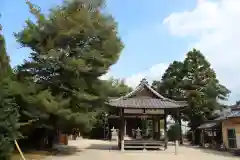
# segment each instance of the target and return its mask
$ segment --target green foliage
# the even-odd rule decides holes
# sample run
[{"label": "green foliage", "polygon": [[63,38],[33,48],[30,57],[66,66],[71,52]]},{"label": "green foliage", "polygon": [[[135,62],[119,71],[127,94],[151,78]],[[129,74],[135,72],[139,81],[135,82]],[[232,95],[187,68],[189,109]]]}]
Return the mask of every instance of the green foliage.
[{"label": "green foliage", "polygon": [[176,123],[176,124],[171,125],[167,132],[168,139],[169,141],[173,141],[180,140],[180,125]]},{"label": "green foliage", "polygon": [[[125,95],[133,90],[132,89],[132,88],[125,84],[124,80],[117,79],[111,78],[109,79],[105,81],[104,80],[105,84],[104,88],[105,94],[107,97],[108,98],[118,98]],[[107,107],[106,110],[111,113],[109,114],[113,114],[117,115],[118,110],[114,107],[106,106]]]},{"label": "green foliage", "polygon": [[14,140],[18,138],[19,134],[18,129],[19,128],[18,119],[19,114],[18,113],[18,107],[14,101],[9,85],[11,85],[11,83],[9,83],[10,79],[5,79],[0,81],[0,159],[7,159],[12,151],[14,147]]},{"label": "green foliage", "polygon": [[[2,79],[6,77],[4,76],[9,76],[11,73],[12,72],[11,67],[9,63],[9,58],[6,52],[6,48],[5,48],[6,46],[4,37],[0,34],[0,79]],[[1,28],[0,30],[1,32]]]},{"label": "green foliage", "polygon": [[221,99],[223,100],[227,98],[229,91],[227,88],[220,84],[213,69],[211,67],[209,62],[205,58],[201,52],[194,49],[188,53],[186,58],[184,61],[184,67],[183,72],[184,76],[182,82],[182,87],[185,93],[189,106],[188,110],[186,110],[186,114],[190,121],[190,127],[194,129],[199,125],[205,120],[209,119],[212,115],[213,111],[219,108],[218,100]]},{"label": "green foliage", "polygon": [[12,78],[11,68],[9,63],[9,59],[6,52],[5,46],[5,42],[3,37],[0,33],[0,158],[1,160],[5,160],[9,159],[11,153],[14,147],[14,140],[18,139],[19,134],[18,130],[19,126],[18,121],[19,114],[18,113],[18,107],[16,103],[13,95],[13,91],[11,86],[14,85],[14,81],[13,83]]},{"label": "green foliage", "polygon": [[183,68],[183,64],[182,62],[174,61],[175,62],[171,63],[165,72],[162,77],[162,81],[154,81],[152,85],[156,90],[164,96],[175,100],[183,100],[183,95],[181,87],[181,83],[180,83],[184,75],[182,73]]},{"label": "green foliage", "polygon": [[106,93],[106,96],[114,98],[114,97],[117,98],[121,96],[123,96],[130,92],[132,89],[132,88],[126,85],[124,81],[124,80],[117,79],[111,78],[107,80],[105,80],[102,82],[106,85],[103,86]]},{"label": "green foliage", "polygon": [[16,73],[19,81],[23,82],[28,89],[23,92],[18,98],[21,107],[22,119],[33,119],[37,118],[38,120],[34,126],[50,127],[64,129],[68,130],[74,127],[79,127],[81,131],[85,131],[91,129],[96,120],[94,117],[100,113],[107,97],[103,89],[106,83],[98,78],[107,72],[110,66],[118,60],[120,52],[123,47],[121,41],[117,35],[116,28],[116,24],[111,16],[101,11],[104,5],[103,1],[99,0],[95,0],[90,4],[86,1],[72,0],[74,1],[65,1],[62,5],[50,10],[49,16],[45,16],[41,13],[39,8],[27,1],[31,13],[35,16],[37,21],[33,22],[29,20],[26,21],[26,27],[20,32],[15,34],[18,41],[22,46],[30,48],[32,51],[29,61],[25,61],[23,65],[18,66]]},{"label": "green foliage", "polygon": [[237,102],[236,100],[236,105],[240,105],[240,100],[238,100]]},{"label": "green foliage", "polygon": [[[123,80],[116,79],[112,78],[110,78],[110,79],[102,81],[104,85],[103,85],[101,90],[104,95],[107,97],[105,98],[113,97],[117,98],[121,96],[123,96],[130,92],[133,89],[128,86],[127,86]],[[107,113],[110,114],[116,114],[117,111],[115,107],[111,107],[107,105],[103,104],[103,106],[101,112],[97,115],[95,120],[96,120],[92,130],[88,133],[91,138],[103,138],[103,130],[104,124],[106,120],[105,114]]]},{"label": "green foliage", "polygon": [[201,52],[195,49],[188,52],[184,61],[182,62],[175,61],[171,64],[165,72],[162,78],[161,82],[157,81],[153,83],[158,92],[167,97],[176,100],[186,100],[188,103],[188,108],[185,110],[182,118],[189,121],[189,126],[194,130],[205,120],[211,118],[213,111],[221,107],[218,100],[226,100],[230,91],[226,87],[220,84],[213,69],[211,67],[209,62],[205,58]]}]

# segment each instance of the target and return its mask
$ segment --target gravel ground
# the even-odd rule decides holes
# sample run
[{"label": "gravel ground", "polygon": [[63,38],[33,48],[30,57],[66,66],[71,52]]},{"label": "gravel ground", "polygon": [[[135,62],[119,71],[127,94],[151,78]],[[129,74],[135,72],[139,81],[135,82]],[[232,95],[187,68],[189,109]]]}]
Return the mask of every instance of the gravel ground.
[{"label": "gravel ground", "polygon": [[180,146],[178,149],[177,155],[175,155],[175,149],[173,145],[170,145],[167,150],[163,151],[126,151],[122,152],[116,149],[116,142],[109,142],[97,140],[91,140],[79,139],[74,141],[69,141],[69,146],[61,148],[62,152],[58,155],[49,157],[43,160],[79,160],[83,159],[104,160],[108,159],[121,160],[144,160],[148,159],[155,160],[153,159],[177,160],[190,160],[194,159],[195,160],[236,160],[240,160],[240,157],[235,157],[230,154],[226,152],[221,152],[204,149],[201,149],[188,146]]}]

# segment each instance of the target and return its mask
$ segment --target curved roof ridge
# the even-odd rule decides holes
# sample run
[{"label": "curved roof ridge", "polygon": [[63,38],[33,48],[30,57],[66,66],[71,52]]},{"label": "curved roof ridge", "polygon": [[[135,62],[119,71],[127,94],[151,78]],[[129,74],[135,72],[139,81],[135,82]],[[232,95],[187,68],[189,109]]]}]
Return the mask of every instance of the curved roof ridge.
[{"label": "curved roof ridge", "polygon": [[132,96],[132,95],[141,89],[143,89],[143,85],[141,82],[137,87],[130,92],[125,95],[120,97],[116,99],[113,100],[116,100],[125,99]]},{"label": "curved roof ridge", "polygon": [[144,83],[145,86],[154,94],[161,99],[164,100],[171,102],[177,103],[182,102],[186,102],[184,101],[179,101],[173,100],[163,96],[163,95],[160,94],[155,90],[147,83]]},{"label": "curved roof ridge", "polygon": [[144,86],[148,89],[157,97],[163,100],[172,102],[176,103],[181,102],[186,102],[184,101],[176,101],[165,97],[160,94],[149,85],[147,80],[145,79],[147,78],[143,78],[140,82],[138,86],[130,92],[127,94],[116,99],[113,100],[116,100],[125,99],[130,97],[140,90],[142,90]]},{"label": "curved roof ridge", "polygon": [[155,95],[159,98],[165,100],[167,100],[167,98],[163,96],[153,89],[148,83],[144,83],[145,86]]}]

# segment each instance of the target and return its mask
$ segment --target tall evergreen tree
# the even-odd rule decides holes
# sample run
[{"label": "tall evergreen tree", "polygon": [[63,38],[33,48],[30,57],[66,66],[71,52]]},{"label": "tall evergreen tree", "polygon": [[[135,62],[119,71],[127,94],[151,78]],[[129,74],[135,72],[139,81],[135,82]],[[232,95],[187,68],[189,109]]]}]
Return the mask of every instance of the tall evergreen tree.
[{"label": "tall evergreen tree", "polygon": [[219,100],[225,100],[230,92],[226,87],[220,84],[213,69],[211,67],[210,63],[206,60],[204,56],[200,51],[194,49],[188,52],[184,61],[180,62],[175,61],[171,64],[169,66],[162,77],[161,81],[157,81],[153,83],[157,88],[158,92],[169,98],[176,100],[186,100],[188,103],[188,108],[185,110],[182,118],[189,121],[189,127],[194,131],[201,124],[207,119],[211,118],[213,111],[220,107]]},{"label": "tall evergreen tree", "polygon": [[11,85],[13,85],[12,78],[11,68],[9,62],[9,58],[6,52],[5,43],[5,41],[3,36],[0,32],[0,159],[2,160],[6,160],[10,158],[10,155],[14,147],[14,140],[16,140],[19,134],[18,133],[18,106],[16,105],[12,91]]},{"label": "tall evergreen tree", "polygon": [[230,91],[224,86],[220,84],[213,69],[211,68],[210,63],[206,60],[204,56],[200,51],[194,49],[188,52],[186,57],[184,61],[183,73],[182,88],[185,93],[189,106],[188,110],[186,110],[186,114],[190,121],[189,126],[194,130],[205,120],[209,119],[212,115],[213,111],[219,108],[219,104],[218,99],[226,99]]},{"label": "tall evergreen tree", "polygon": [[37,85],[35,94],[27,99],[28,104],[30,102],[48,113],[52,127],[63,127],[70,126],[70,123],[79,124],[82,131],[90,128],[93,121],[93,117],[97,114],[99,106],[103,104],[106,99],[105,93],[101,90],[104,83],[98,78],[107,72],[110,66],[117,61],[123,46],[117,35],[116,24],[111,16],[102,12],[104,4],[102,0],[95,0],[90,2],[74,0],[72,1],[65,1],[62,5],[52,9],[48,17],[44,16],[37,7],[29,2],[27,2],[31,12],[37,19],[36,23],[29,20],[26,21],[27,26],[20,32],[16,34],[16,38],[21,45],[25,47],[29,47],[32,51],[29,61],[18,67],[18,77],[20,77],[25,81],[32,81]]}]

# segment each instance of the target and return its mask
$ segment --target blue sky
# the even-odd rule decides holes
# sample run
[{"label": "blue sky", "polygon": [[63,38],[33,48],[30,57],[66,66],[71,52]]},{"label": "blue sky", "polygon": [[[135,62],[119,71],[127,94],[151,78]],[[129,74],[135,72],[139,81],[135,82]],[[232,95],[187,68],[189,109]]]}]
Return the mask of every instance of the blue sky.
[{"label": "blue sky", "polygon": [[[141,78],[149,76],[152,79],[159,79],[166,66],[174,60],[183,59],[185,53],[193,46],[199,46],[203,45],[201,37],[196,37],[192,33],[200,30],[198,26],[194,28],[191,22],[194,21],[195,17],[199,18],[199,15],[195,14],[195,9],[198,14],[200,9],[210,6],[204,5],[199,5],[195,0],[107,0],[107,11],[110,12],[118,23],[119,34],[125,46],[125,47],[118,62],[110,69],[110,75],[122,78],[126,78],[130,85],[136,85]],[[7,49],[11,59],[11,65],[14,66],[23,62],[24,59],[28,57],[30,50],[21,48],[14,38],[13,33],[21,30],[24,26],[24,22],[27,18],[31,18],[30,14],[24,0],[17,0],[13,1],[5,0],[0,0],[0,11],[2,15],[0,22],[3,26],[3,30],[7,43]],[[43,12],[47,12],[49,8],[62,2],[62,0],[31,0],[31,2],[40,6]],[[237,92],[234,92],[235,96],[231,101],[233,102],[236,98]],[[223,79],[225,85],[230,82]],[[207,3],[207,0],[202,0],[203,4]],[[205,29],[202,25],[201,31]],[[186,32],[191,29],[191,33],[190,33]],[[183,33],[182,35],[178,35],[177,33]],[[155,72],[150,75],[148,74],[151,72]],[[207,57],[211,54],[206,54]],[[185,19],[184,16],[188,16]],[[163,23],[165,19],[166,23]]]},{"label": "blue sky", "polygon": [[162,25],[162,21],[173,11],[180,11],[190,7],[193,5],[191,3],[187,3],[188,0],[169,0],[124,0],[120,1],[116,0],[109,0],[108,2],[109,12],[112,13],[119,25],[119,32],[122,39],[125,45],[123,52],[117,65],[113,67],[113,72],[119,75],[130,76],[131,74],[145,70],[156,64],[164,62],[169,61],[169,62],[177,58],[178,59],[180,54],[186,50],[186,46],[184,40],[168,35],[166,28]]},{"label": "blue sky", "polygon": [[[161,0],[107,0],[107,9],[115,18],[118,23],[119,34],[123,41],[125,48],[118,63],[114,66],[112,70],[121,77],[128,76],[132,74],[148,68],[154,64],[166,61],[171,61],[177,58],[179,54],[185,50],[184,41],[180,40],[177,38],[169,36],[163,25],[161,26],[163,19],[173,11],[180,11],[189,7],[192,5],[186,2],[189,0],[168,0],[169,1]],[[31,16],[25,3],[25,0],[10,1],[6,0],[1,1],[0,10],[2,14],[0,21],[3,26],[3,32],[7,41],[7,46],[8,52],[11,58],[11,64],[14,66],[22,62],[28,55],[29,51],[20,48],[19,44],[16,43],[14,37],[12,36],[13,32],[19,31],[23,28],[25,20]],[[31,2],[40,6],[43,12],[47,12],[49,8],[53,7],[53,6],[62,2],[62,0],[49,0],[47,1],[31,0]],[[126,69],[123,69],[123,65]]]}]

